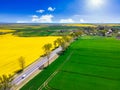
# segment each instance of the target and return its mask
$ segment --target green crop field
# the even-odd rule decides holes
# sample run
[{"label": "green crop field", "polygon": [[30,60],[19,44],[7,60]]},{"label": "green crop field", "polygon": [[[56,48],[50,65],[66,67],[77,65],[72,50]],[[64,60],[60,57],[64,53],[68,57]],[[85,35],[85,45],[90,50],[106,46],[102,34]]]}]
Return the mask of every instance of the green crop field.
[{"label": "green crop field", "polygon": [[[64,54],[59,57],[55,62],[50,65],[47,69],[43,70],[43,72],[39,74],[24,86],[21,90],[38,90],[36,89],[41,88],[41,85],[43,85],[43,88],[41,89],[46,90],[120,90],[120,46],[120,41],[115,39],[115,38],[94,37],[93,37],[84,37],[86,38],[81,38],[73,43],[71,45]],[[45,81],[45,85],[42,84],[44,83]]]}]

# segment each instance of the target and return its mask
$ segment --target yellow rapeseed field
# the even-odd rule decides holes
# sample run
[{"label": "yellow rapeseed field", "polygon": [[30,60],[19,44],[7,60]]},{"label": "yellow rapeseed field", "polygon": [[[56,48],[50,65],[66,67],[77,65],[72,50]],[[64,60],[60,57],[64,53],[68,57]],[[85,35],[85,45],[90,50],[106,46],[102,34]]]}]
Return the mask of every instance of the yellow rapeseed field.
[{"label": "yellow rapeseed field", "polygon": [[15,70],[16,71],[20,69],[19,60],[17,59],[21,57],[25,57],[25,63],[26,61],[25,65],[27,66],[34,62],[37,59],[44,53],[42,48],[44,44],[51,43],[53,44],[53,41],[57,39],[58,37],[49,36],[45,37],[20,37],[14,36],[11,34],[7,34],[5,35],[0,35],[0,75],[7,74],[7,75],[10,74],[15,74]]},{"label": "yellow rapeseed field", "polygon": [[16,30],[11,30],[7,29],[3,30],[4,29],[0,29],[0,32],[4,32],[2,33],[9,32],[14,32]]}]

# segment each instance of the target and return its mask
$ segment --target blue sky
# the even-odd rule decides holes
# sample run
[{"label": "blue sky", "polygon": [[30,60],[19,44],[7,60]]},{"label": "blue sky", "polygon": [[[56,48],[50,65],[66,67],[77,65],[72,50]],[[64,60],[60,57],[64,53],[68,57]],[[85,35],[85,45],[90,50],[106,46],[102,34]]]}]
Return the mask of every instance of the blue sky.
[{"label": "blue sky", "polygon": [[0,22],[23,23],[120,23],[120,0],[0,0]]}]

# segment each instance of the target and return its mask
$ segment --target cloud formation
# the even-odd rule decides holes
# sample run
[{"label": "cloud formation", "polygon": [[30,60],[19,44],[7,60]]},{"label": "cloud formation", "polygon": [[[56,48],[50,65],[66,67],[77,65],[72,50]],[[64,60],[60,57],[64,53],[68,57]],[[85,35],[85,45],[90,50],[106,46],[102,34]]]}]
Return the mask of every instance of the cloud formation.
[{"label": "cloud formation", "polygon": [[44,10],[40,9],[42,10],[38,10],[35,12],[42,13],[46,11]]},{"label": "cloud formation", "polygon": [[80,19],[80,23],[85,23],[85,20],[84,19]]},{"label": "cloud formation", "polygon": [[61,18],[60,23],[72,23],[76,22],[72,19],[70,18],[68,19],[62,19]]},{"label": "cloud formation", "polygon": [[37,16],[32,17],[32,22],[37,23],[52,23],[53,22],[52,19],[54,16],[50,14],[51,15],[43,15],[39,17]]},{"label": "cloud formation", "polygon": [[20,20],[15,23],[30,23],[28,21]]},{"label": "cloud formation", "polygon": [[48,11],[53,11],[57,8],[48,7]]},{"label": "cloud formation", "polygon": [[38,16],[37,15],[33,15],[32,18],[38,18]]}]

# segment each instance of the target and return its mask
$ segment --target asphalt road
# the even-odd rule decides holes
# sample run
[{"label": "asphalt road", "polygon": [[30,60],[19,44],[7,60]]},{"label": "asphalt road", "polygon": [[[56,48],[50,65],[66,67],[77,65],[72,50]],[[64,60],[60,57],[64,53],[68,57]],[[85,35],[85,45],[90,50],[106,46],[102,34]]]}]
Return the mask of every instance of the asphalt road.
[{"label": "asphalt road", "polygon": [[[48,59],[45,57],[38,59],[35,63],[31,64],[24,72],[19,75],[13,80],[13,84],[18,85],[23,82],[23,81],[27,79],[27,77],[28,77],[32,74],[37,70],[40,68],[38,67],[41,67],[46,63],[48,62]],[[58,48],[51,52],[50,57],[49,61],[50,59],[51,61],[51,57],[52,59],[57,53],[58,52],[62,50],[60,46],[59,48]]]}]

